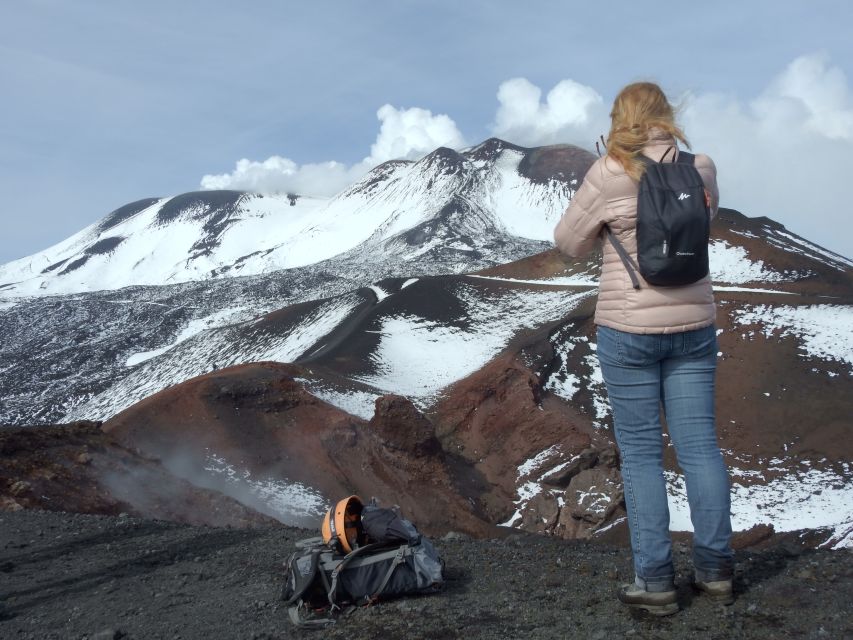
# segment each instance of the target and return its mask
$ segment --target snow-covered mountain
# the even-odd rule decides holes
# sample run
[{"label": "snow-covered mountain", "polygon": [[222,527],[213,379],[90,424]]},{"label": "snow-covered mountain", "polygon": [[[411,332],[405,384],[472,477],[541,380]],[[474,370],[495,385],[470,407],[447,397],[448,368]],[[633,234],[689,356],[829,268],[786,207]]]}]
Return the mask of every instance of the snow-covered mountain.
[{"label": "snow-covered mountain", "polygon": [[[570,261],[549,250],[551,232],[593,156],[570,145],[526,149],[494,139],[462,152],[441,148],[417,162],[388,162],[333,199],[205,191],[131,203],[52,249],[0,267],[0,423],[19,424],[110,418],[121,411],[127,424],[140,400],[158,416],[157,394],[182,381],[223,368],[265,360],[298,364],[298,386],[359,420],[372,418],[377,399],[389,393],[406,396],[434,422],[443,446],[472,470],[480,518],[569,536],[592,535],[620,522],[607,404],[594,353],[595,341],[590,315],[595,300],[598,259]],[[849,546],[853,517],[848,508],[853,482],[847,438],[853,407],[849,389],[853,368],[853,262],[813,244],[771,221],[723,209],[712,227],[711,266],[719,307],[721,436],[750,510],[738,522],[741,529],[767,520],[760,504],[778,506],[774,521],[792,530],[801,524],[785,502],[793,487],[830,487],[797,494],[798,510],[832,529],[823,540]],[[248,446],[236,433],[225,450],[197,452],[206,473],[271,474],[270,467],[245,468]],[[685,528],[679,470],[672,464],[673,520]],[[289,483],[301,480],[279,466]]]},{"label": "snow-covered mountain", "polygon": [[319,263],[357,248],[361,261],[411,261],[433,250],[453,254],[496,251],[516,237],[550,242],[552,229],[593,159],[588,152],[566,145],[526,150],[493,138],[462,153],[442,147],[417,162],[397,161],[383,163],[358,182],[330,200],[300,195],[265,195],[226,191],[191,192],[170,198],[147,198],[124,206],[66,240],[40,253],[0,266],[0,296],[52,295],[116,289],[137,285],[163,285],[242,275],[254,275]]},{"label": "snow-covered mountain", "polygon": [[72,408],[123,379],[132,370],[128,367],[165,350],[202,330],[255,317],[288,305],[345,293],[388,277],[472,271],[508,262],[548,248],[550,230],[593,158],[588,152],[568,145],[526,149],[492,138],[462,154],[441,147],[418,162],[387,162],[331,200],[323,201],[302,196],[264,196],[234,192],[195,192],[169,199],[148,199],[125,205],[62,243],[28,258],[0,266],[0,422],[17,424],[60,421]]}]

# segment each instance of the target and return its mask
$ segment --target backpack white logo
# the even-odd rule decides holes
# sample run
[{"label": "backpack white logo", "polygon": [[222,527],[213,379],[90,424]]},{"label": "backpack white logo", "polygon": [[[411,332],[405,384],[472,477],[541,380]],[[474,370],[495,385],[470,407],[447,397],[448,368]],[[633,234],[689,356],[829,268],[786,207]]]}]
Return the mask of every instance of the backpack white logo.
[{"label": "backpack white logo", "polygon": [[681,251],[675,253],[678,256],[692,256],[696,254],[692,252],[679,252]]},{"label": "backpack white logo", "polygon": [[680,201],[686,199],[690,197],[690,195],[685,193],[680,193],[679,197],[678,195],[678,200]]}]

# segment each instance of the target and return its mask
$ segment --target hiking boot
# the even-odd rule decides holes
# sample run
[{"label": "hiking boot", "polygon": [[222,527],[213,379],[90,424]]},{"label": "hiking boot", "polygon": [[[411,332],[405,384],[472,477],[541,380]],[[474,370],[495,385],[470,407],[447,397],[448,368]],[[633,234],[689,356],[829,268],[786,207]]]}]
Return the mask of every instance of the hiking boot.
[{"label": "hiking boot", "polygon": [[696,589],[706,594],[715,602],[724,605],[730,605],[734,602],[733,587],[733,583],[732,579],[726,579],[717,581],[703,581],[695,580],[693,584]]},{"label": "hiking boot", "polygon": [[621,587],[617,594],[618,599],[624,604],[632,608],[642,609],[653,615],[664,616],[675,614],[679,609],[677,602],[677,593],[675,589],[658,592],[647,591],[635,584],[628,584]]}]

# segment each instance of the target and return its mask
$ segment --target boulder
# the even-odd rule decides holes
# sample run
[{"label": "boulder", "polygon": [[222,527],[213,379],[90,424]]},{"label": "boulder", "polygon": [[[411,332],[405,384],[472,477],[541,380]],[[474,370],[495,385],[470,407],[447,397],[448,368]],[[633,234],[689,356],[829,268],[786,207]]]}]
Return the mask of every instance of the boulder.
[{"label": "boulder", "polygon": [[377,398],[375,402],[375,412],[367,427],[382,440],[383,444],[389,448],[421,455],[433,455],[441,451],[441,446],[436,436],[434,425],[421,413],[409,399],[398,395],[389,394]]}]

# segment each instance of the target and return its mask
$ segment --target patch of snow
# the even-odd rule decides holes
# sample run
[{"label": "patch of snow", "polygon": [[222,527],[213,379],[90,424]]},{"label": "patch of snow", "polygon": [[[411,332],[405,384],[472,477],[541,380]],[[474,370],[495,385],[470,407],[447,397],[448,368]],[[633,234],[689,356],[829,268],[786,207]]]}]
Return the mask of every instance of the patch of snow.
[{"label": "patch of snow", "polygon": [[608,493],[601,491],[591,491],[597,487],[592,486],[589,491],[576,491],[576,504],[591,512],[598,513],[603,513],[610,504],[610,497]]},{"label": "patch of snow", "polygon": [[327,403],[340,409],[350,414],[369,421],[375,413],[375,401],[380,395],[355,389],[343,390],[332,388],[309,379],[297,378],[295,380],[303,384],[310,393]]},{"label": "patch of snow", "polygon": [[[610,407],[603,378],[597,356],[593,354],[586,356],[585,360],[591,372],[587,382],[592,395],[593,403],[598,421],[594,421],[593,425],[599,428],[603,428],[605,426],[603,422],[610,414]],[[590,343],[590,347],[594,350],[597,345]]]},{"label": "patch of snow", "polygon": [[156,357],[166,352],[176,345],[177,341],[172,344],[153,350],[136,353],[128,357],[124,366],[131,367]]},{"label": "patch of snow", "polygon": [[[772,524],[777,533],[804,529],[828,528],[833,530],[833,548],[853,547],[853,538],[850,534],[853,526],[853,479],[825,470],[808,469],[804,471],[793,470],[764,484],[743,485],[735,479],[731,490],[732,526],[734,531],[745,531],[759,524]],[[670,529],[674,531],[692,531],[684,477],[671,471],[667,471]]]},{"label": "patch of snow", "polygon": [[753,478],[764,479],[764,475],[763,472],[755,470],[744,470],[737,468],[733,467],[729,469],[730,475],[734,477],[749,478]]},{"label": "patch of snow", "polygon": [[714,292],[721,291],[741,292],[764,293],[786,295],[799,295],[792,292],[788,292],[770,289],[753,288],[745,287],[740,287],[722,286],[714,285],[713,288]]},{"label": "patch of snow", "polygon": [[236,468],[221,456],[208,452],[205,463],[204,470],[224,481],[223,493],[232,497],[290,526],[305,526],[306,522],[315,521],[323,515],[327,508],[327,501],[320,492],[299,482],[291,482],[285,478],[255,478],[249,470]]},{"label": "patch of snow", "polygon": [[853,260],[836,253],[827,250],[796,236],[784,231],[774,229],[770,231],[771,234],[784,238],[788,243],[785,248],[817,260],[827,265],[840,271],[844,271],[853,266]]},{"label": "patch of snow", "polygon": [[753,261],[749,259],[744,248],[730,245],[725,241],[717,240],[711,242],[709,246],[709,260],[711,277],[714,282],[721,282],[735,284],[743,284],[756,281],[767,282],[780,282],[785,280],[783,275],[765,268],[763,261]]},{"label": "patch of snow", "polygon": [[546,460],[559,452],[559,445],[554,445],[542,451],[536,455],[522,463],[518,468],[518,478],[521,479],[528,476],[534,471],[538,469]]},{"label": "patch of snow", "polygon": [[571,373],[566,373],[563,380],[558,380],[554,377],[549,379],[546,389],[567,400],[571,400],[577,392],[581,389],[582,383],[582,379],[578,376]]},{"label": "patch of snow", "polygon": [[541,480],[551,474],[559,472],[573,462],[580,458],[580,455],[578,454],[563,462],[555,466],[548,469],[542,474],[541,474],[539,479]]},{"label": "patch of snow", "polygon": [[501,526],[512,527],[516,521],[521,518],[521,509],[534,497],[542,492],[542,486],[535,482],[528,482],[521,485],[517,488],[517,492],[519,499],[514,502],[517,508],[513,515],[506,522],[498,524]]},{"label": "patch of snow", "polygon": [[543,388],[570,402],[576,393],[581,389],[583,382],[583,376],[578,372],[568,370],[568,355],[585,336],[570,336],[564,339],[558,339],[554,336],[551,341],[555,354],[560,359],[560,365],[558,369],[551,372]]},{"label": "patch of snow", "polygon": [[411,285],[417,282],[418,282],[419,278],[410,278],[405,281],[401,286],[401,290],[406,288]]},{"label": "patch of snow", "polygon": [[202,318],[191,320],[179,333],[173,342],[168,345],[149,351],[133,354],[127,358],[125,366],[131,367],[163,354],[182,342],[204,331],[245,320],[248,307],[236,307],[222,310]]},{"label": "patch of snow", "polygon": [[380,302],[389,296],[389,293],[380,287],[376,285],[370,285],[369,287],[376,295],[377,299],[377,303]]},{"label": "patch of snow", "polygon": [[832,361],[843,362],[853,368],[853,306],[828,305],[794,306],[776,306],[760,305],[746,307],[733,312],[733,319],[742,326],[758,325],[760,332],[766,337],[778,337],[793,336],[801,341],[800,348],[804,356]]},{"label": "patch of snow", "polygon": [[601,528],[597,529],[593,532],[593,535],[597,535],[603,533],[624,522],[627,522],[627,516],[623,516],[618,518],[612,522]]},{"label": "patch of snow", "polygon": [[748,231],[737,231],[733,229],[729,229],[730,232],[743,237],[752,238],[756,239],[760,237]]}]

